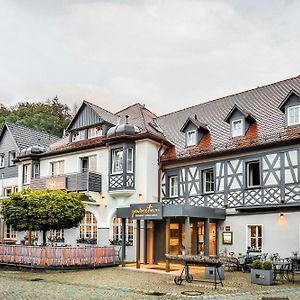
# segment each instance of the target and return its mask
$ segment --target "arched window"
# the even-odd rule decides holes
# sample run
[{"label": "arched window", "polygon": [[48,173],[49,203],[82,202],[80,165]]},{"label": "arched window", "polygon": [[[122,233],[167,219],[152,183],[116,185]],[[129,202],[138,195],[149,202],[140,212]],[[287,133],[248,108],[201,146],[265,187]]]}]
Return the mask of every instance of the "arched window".
[{"label": "arched window", "polygon": [[96,241],[97,239],[97,222],[96,218],[94,214],[88,211],[87,211],[84,218],[80,224],[80,239],[83,240],[92,240]]},{"label": "arched window", "polygon": [[[121,218],[118,218],[114,217],[113,222],[113,244],[121,244],[122,238],[122,222]],[[128,246],[132,246],[133,244],[133,222],[131,219],[127,219],[126,222],[126,245]]]}]

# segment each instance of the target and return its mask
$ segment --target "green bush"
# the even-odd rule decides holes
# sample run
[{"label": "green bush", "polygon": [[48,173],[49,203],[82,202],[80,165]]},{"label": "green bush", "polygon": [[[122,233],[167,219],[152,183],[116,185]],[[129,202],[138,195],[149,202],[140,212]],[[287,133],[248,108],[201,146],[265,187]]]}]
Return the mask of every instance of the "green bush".
[{"label": "green bush", "polygon": [[255,269],[261,269],[262,265],[260,260],[258,259],[254,260],[252,263],[252,267]]},{"label": "green bush", "polygon": [[271,270],[272,268],[272,263],[269,261],[265,261],[264,263],[263,261],[262,268],[265,270]]}]

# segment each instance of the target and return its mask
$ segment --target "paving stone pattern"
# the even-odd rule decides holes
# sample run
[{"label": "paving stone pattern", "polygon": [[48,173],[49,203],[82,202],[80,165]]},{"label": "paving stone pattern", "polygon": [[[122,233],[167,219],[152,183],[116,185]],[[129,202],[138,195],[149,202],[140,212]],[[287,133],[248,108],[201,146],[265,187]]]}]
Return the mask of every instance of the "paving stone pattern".
[{"label": "paving stone pattern", "polygon": [[[287,284],[281,284],[270,287],[264,287],[248,284],[250,280],[249,274],[245,274],[238,272],[225,273],[225,277],[229,278],[224,281],[224,288],[218,287],[216,292],[211,285],[205,283],[195,282],[188,284],[184,283],[180,286],[175,286],[172,274],[163,274],[147,273],[121,269],[122,268],[104,268],[95,270],[67,272],[35,272],[13,271],[0,270],[0,299],[6,300],[19,299],[52,299],[131,299],[250,299],[261,299],[264,297],[287,297],[291,300],[300,299],[300,280],[293,285]],[[181,293],[188,290],[196,290],[205,292],[203,296],[195,297],[183,296]],[[155,292],[165,294],[160,296],[154,296]]]}]

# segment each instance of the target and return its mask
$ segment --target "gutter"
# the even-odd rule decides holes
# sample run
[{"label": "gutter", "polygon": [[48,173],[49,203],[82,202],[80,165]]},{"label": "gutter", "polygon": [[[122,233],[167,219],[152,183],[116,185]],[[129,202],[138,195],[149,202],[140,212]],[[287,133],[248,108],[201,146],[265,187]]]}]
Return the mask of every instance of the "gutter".
[{"label": "gutter", "polygon": [[160,160],[161,155],[161,151],[163,148],[163,140],[160,145],[160,148],[158,150],[158,157],[157,161],[158,167],[158,175],[157,182],[158,180],[157,184],[158,183],[157,189],[158,189],[157,193],[158,197],[158,202],[161,202],[161,181],[162,167],[161,158]]}]

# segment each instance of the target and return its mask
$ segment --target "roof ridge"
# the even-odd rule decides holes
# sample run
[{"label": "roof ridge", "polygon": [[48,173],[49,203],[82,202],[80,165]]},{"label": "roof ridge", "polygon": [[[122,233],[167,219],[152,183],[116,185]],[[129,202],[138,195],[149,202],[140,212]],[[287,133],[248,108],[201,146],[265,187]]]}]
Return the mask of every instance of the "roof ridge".
[{"label": "roof ridge", "polygon": [[174,114],[180,112],[193,108],[197,106],[200,106],[209,104],[213,102],[220,101],[230,97],[239,95],[250,92],[251,91],[262,89],[268,87],[281,83],[298,78],[300,78],[300,75],[296,75],[298,76],[291,77],[287,79],[282,80],[275,82],[267,84],[260,86],[255,87],[257,88],[252,88],[245,91],[240,92],[231,94],[221,97],[204,102],[200,103],[187,107],[180,109],[176,111],[170,112],[156,117],[156,119],[160,119],[160,118]]},{"label": "roof ridge", "polygon": [[121,110],[116,112],[116,114],[118,114],[124,111],[125,110],[126,110],[132,107],[142,105],[138,102],[137,102],[135,103],[134,103],[126,107]]},{"label": "roof ridge", "polygon": [[98,105],[86,100],[83,100],[83,103],[85,103],[91,106],[92,105],[93,105],[105,111],[106,112],[111,114],[117,117],[118,116],[114,113],[102,107],[98,106]]},{"label": "roof ridge", "polygon": [[54,135],[42,130],[38,130],[34,128],[18,124],[14,122],[5,120],[4,123],[3,128],[5,124],[9,125],[9,124],[17,126],[22,128],[31,130],[36,132],[45,134],[51,136],[51,137],[60,139],[61,137]]}]

